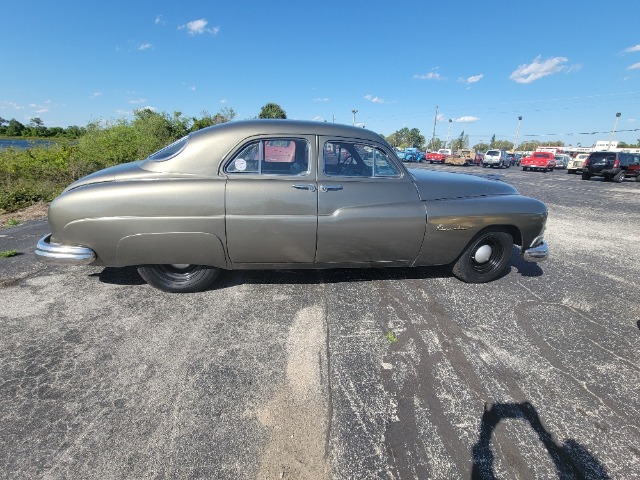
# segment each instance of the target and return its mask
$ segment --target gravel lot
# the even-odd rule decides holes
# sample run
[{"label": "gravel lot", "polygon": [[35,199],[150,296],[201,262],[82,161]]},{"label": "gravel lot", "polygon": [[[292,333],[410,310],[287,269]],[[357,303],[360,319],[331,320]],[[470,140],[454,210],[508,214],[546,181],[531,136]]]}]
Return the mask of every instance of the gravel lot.
[{"label": "gravel lot", "polygon": [[445,268],[370,270],[227,272],[215,290],[189,295],[166,294],[145,285],[134,269],[49,267],[36,263],[32,253],[38,238],[49,230],[45,222],[36,220],[0,230],[0,251],[16,249],[23,255],[0,259],[0,478],[262,478],[273,479],[640,478],[640,309],[638,300],[640,182],[584,181],[563,171],[543,173],[420,164],[416,167],[501,176],[525,194],[544,201],[550,210],[547,232],[552,257],[539,265],[525,263],[514,255],[510,273],[488,285],[467,285],[452,277]]}]

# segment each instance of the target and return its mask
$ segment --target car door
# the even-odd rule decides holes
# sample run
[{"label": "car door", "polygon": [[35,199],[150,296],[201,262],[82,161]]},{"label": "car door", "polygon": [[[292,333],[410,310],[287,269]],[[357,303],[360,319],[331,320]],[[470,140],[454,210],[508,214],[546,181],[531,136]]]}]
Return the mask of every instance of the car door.
[{"label": "car door", "polygon": [[225,194],[226,212],[226,236],[228,256],[233,264],[308,264],[314,263],[316,248],[317,214],[317,189],[315,164],[311,161],[315,156],[315,136],[285,137],[270,136],[250,140],[231,155],[223,170],[227,177]]},{"label": "car door", "polygon": [[322,264],[338,263],[342,264],[387,263],[406,265],[413,263],[421,248],[426,226],[426,211],[410,176],[402,166],[386,148],[368,141],[319,137],[318,182],[318,228],[316,262]]}]

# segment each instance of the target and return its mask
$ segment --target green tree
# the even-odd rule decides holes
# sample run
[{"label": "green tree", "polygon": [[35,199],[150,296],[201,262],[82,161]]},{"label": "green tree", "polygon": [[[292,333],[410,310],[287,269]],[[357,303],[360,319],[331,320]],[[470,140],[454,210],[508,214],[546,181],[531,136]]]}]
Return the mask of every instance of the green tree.
[{"label": "green tree", "polygon": [[417,128],[409,129],[406,126],[385,138],[392,146],[400,148],[412,147],[421,149],[424,148],[426,140]]},{"label": "green tree", "polygon": [[489,144],[481,142],[477,144],[473,146],[473,147],[476,152],[485,152],[491,148]]},{"label": "green tree", "polygon": [[287,119],[286,113],[278,104],[274,103],[268,103],[263,106],[261,110],[258,118],[263,119]]},{"label": "green tree", "polygon": [[455,151],[456,150],[464,149],[468,148],[469,144],[469,140],[468,135],[465,135],[464,131],[462,131],[459,137],[453,140],[451,144],[451,149]]},{"label": "green tree", "polygon": [[8,123],[8,126],[6,127],[5,134],[8,136],[22,136],[22,135],[26,128],[24,125],[15,119],[11,119]]}]

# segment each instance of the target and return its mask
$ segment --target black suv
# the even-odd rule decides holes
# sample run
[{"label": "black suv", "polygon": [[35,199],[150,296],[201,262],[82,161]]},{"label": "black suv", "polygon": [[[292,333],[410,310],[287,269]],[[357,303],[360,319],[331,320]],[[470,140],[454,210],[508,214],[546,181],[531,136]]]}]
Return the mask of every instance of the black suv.
[{"label": "black suv", "polygon": [[588,180],[593,176],[601,176],[606,180],[614,180],[619,183],[623,181],[625,177],[635,177],[636,181],[640,181],[640,154],[617,152],[600,151],[591,153],[584,163],[582,170],[582,180]]}]

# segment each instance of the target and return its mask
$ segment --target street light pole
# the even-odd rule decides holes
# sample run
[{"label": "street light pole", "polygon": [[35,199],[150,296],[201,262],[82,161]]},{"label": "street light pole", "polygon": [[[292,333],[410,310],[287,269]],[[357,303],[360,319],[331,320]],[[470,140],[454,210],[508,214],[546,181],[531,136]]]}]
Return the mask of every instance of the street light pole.
[{"label": "street light pole", "polygon": [[438,114],[438,106],[436,106],[436,109],[434,119],[434,124],[432,137],[431,142],[431,148],[433,148],[435,137],[435,133],[437,120]]},{"label": "street light pole", "polygon": [[522,118],[522,116],[518,116],[518,125],[516,135],[514,140],[513,151],[515,155],[516,150],[517,142],[519,134]]},{"label": "street light pole", "polygon": [[447,148],[447,145],[449,141],[450,131],[451,129],[452,119],[449,119],[449,126],[448,128],[447,139],[445,143],[444,148]]},{"label": "street light pole", "polygon": [[352,125],[355,126],[355,116],[358,111],[357,109],[353,109],[352,111],[353,117],[353,121]]},{"label": "street light pole", "polygon": [[616,131],[619,119],[621,115],[621,113],[619,112],[617,113],[616,114],[616,119],[613,130],[612,131],[609,142],[608,149],[611,149],[611,145],[613,141],[614,136]]}]

